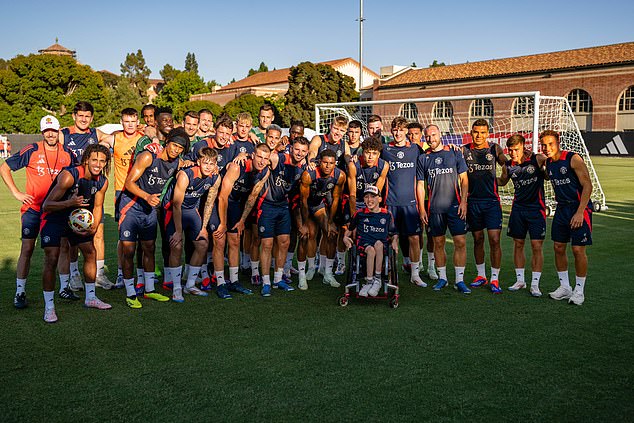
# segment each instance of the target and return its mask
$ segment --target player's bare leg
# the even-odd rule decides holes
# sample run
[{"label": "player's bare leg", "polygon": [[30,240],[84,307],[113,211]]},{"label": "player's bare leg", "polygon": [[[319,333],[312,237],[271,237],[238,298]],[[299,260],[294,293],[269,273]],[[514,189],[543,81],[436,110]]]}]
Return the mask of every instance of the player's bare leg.
[{"label": "player's bare leg", "polygon": [[340,286],[333,274],[333,268],[336,249],[337,235],[330,232],[328,226],[329,219],[325,209],[321,209],[316,212],[314,216],[322,233],[322,238],[321,247],[326,256],[326,261],[324,270],[323,283],[336,288]]},{"label": "player's bare leg", "polygon": [[96,253],[96,279],[95,281],[96,285],[104,289],[111,289],[115,286],[107,277],[104,271],[105,251],[104,228],[104,224],[102,221],[98,226],[97,230],[94,237],[93,242]]}]

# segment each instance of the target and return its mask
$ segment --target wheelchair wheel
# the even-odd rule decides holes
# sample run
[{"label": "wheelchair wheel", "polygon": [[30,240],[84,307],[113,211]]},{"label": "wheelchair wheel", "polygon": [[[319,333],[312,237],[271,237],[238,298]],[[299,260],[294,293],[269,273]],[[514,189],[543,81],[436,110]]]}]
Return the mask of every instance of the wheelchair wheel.
[{"label": "wheelchair wheel", "polygon": [[399,304],[398,298],[394,297],[393,297],[389,300],[388,304],[390,308],[394,309],[398,308]]},{"label": "wheelchair wheel", "polygon": [[389,256],[390,263],[389,270],[389,275],[390,283],[394,285],[398,285],[398,267],[396,253],[394,250],[390,249]]},{"label": "wheelchair wheel", "polygon": [[354,283],[356,279],[356,271],[357,273],[356,264],[356,246],[352,245],[354,246],[348,250],[347,258],[348,260],[348,268],[347,277],[346,281],[348,285]]}]

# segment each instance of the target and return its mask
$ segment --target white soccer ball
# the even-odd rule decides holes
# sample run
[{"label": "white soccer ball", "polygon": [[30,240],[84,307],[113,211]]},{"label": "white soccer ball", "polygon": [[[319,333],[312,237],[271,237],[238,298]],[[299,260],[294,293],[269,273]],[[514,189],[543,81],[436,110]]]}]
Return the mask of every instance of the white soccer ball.
[{"label": "white soccer ball", "polygon": [[77,209],[73,210],[69,216],[69,220],[68,222],[71,229],[76,233],[82,234],[88,231],[92,228],[94,221],[94,216],[89,210],[82,208]]}]

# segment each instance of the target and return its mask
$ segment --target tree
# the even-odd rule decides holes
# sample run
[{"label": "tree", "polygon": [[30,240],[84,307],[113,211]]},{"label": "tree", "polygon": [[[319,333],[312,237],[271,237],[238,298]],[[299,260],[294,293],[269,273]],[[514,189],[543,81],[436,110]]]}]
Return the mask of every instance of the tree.
[{"label": "tree", "polygon": [[169,64],[165,64],[162,70],[159,72],[161,76],[165,83],[166,84],[174,79],[181,71],[173,67]]},{"label": "tree", "polygon": [[411,67],[416,68],[417,67],[416,62],[412,62]]},{"label": "tree", "polygon": [[122,76],[128,78],[139,93],[140,96],[145,100],[148,86],[148,79],[151,73],[150,69],[146,64],[142,51],[140,49],[135,53],[127,53],[125,61],[121,65],[121,72]]},{"label": "tree", "polygon": [[109,122],[118,122],[120,118],[120,112],[125,108],[130,107],[135,108],[139,113],[145,102],[144,100],[140,95],[128,78],[120,77],[118,83],[113,86],[106,85],[104,92],[104,104],[103,119]]},{"label": "tree", "polygon": [[190,72],[195,74],[198,75],[198,64],[194,53],[188,52],[186,56],[185,63],[185,72]]},{"label": "tree", "polygon": [[257,125],[259,112],[260,107],[267,101],[263,98],[252,94],[244,94],[237,98],[232,100],[225,105],[223,111],[228,114],[231,118],[235,119],[240,112],[249,112],[253,119],[254,125]]},{"label": "tree", "polygon": [[176,77],[162,88],[155,102],[158,107],[167,107],[173,109],[182,103],[186,102],[192,94],[202,93],[206,91],[206,86],[201,77],[194,73],[185,71],[179,73]]},{"label": "tree", "polygon": [[264,72],[268,72],[269,70],[267,65],[263,62],[261,62],[258,68],[259,69],[249,69],[248,74],[247,76],[251,76],[257,73]]},{"label": "tree", "polygon": [[216,80],[212,80],[206,83],[207,91],[208,92],[213,92],[214,88],[219,85]]},{"label": "tree", "polygon": [[33,55],[25,56],[19,55],[8,61],[6,69],[0,70],[0,132],[37,133],[39,129],[38,122],[44,114],[51,114],[57,116],[63,126],[72,123],[71,112],[74,105],[79,100],[91,102],[95,109],[95,125],[105,123],[104,112],[104,83],[101,75],[86,65],[79,64],[72,58],[64,56],[42,55]]},{"label": "tree", "polygon": [[202,109],[209,109],[212,113],[215,121],[218,116],[223,112],[223,107],[213,102],[205,100],[196,100],[194,101],[188,101],[180,104],[173,109],[173,116],[175,120],[180,122],[183,118],[185,113],[190,110],[198,112]]},{"label": "tree", "polygon": [[8,65],[8,62],[4,59],[0,58],[0,70],[7,69]]},{"label": "tree", "polygon": [[430,64],[429,68],[445,66],[445,63],[443,62],[438,62],[435,58],[434,61]]},{"label": "tree", "polygon": [[314,105],[318,103],[344,102],[357,100],[359,96],[355,88],[355,83],[353,78],[340,73],[330,66],[321,64],[314,64],[310,62],[303,62],[291,68],[289,76],[289,88],[285,96],[286,106],[281,114],[283,124],[289,127],[291,119],[302,119],[306,126],[314,126]]}]

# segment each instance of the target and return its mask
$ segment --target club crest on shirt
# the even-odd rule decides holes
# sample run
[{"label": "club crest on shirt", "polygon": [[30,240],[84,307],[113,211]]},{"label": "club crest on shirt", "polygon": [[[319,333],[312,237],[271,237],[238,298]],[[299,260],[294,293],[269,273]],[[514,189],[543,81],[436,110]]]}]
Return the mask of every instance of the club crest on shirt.
[{"label": "club crest on shirt", "polygon": [[435,164],[438,165],[442,164],[443,160],[441,157],[436,157],[435,160]]},{"label": "club crest on shirt", "polygon": [[403,159],[404,157],[404,152],[400,151],[398,152],[397,152],[396,156],[398,157],[396,158]]},{"label": "club crest on shirt", "polygon": [[492,161],[493,159],[493,155],[491,153],[487,153],[486,156],[486,160],[488,161]]},{"label": "club crest on shirt", "polygon": [[385,224],[386,223],[386,219],[385,218],[381,218],[380,221],[381,224]]},{"label": "club crest on shirt", "polygon": [[535,172],[535,167],[532,165],[528,165],[526,169],[527,173],[532,174]]},{"label": "club crest on shirt", "polygon": [[567,168],[564,166],[563,165],[560,169],[560,173],[563,175],[567,173]]}]

